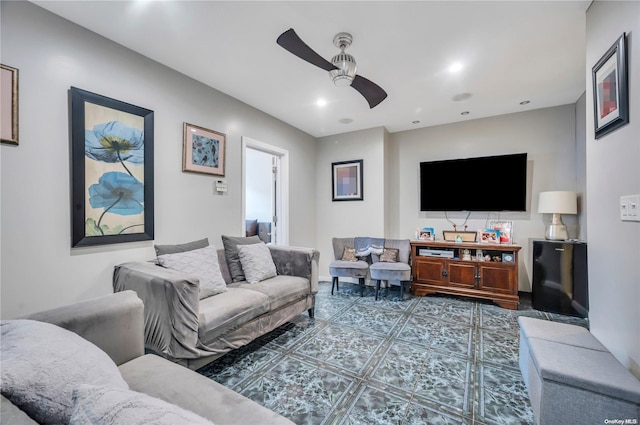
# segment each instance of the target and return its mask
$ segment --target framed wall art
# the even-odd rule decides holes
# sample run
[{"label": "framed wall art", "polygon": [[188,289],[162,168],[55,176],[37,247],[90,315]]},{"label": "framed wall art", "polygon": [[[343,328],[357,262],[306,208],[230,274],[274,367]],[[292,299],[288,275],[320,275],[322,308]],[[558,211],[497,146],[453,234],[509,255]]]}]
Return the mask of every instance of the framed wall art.
[{"label": "framed wall art", "polygon": [[0,141],[3,143],[18,145],[18,128],[19,124],[18,115],[18,69],[4,65],[0,65],[0,117],[1,121],[0,130],[1,128]]},{"label": "framed wall art", "polygon": [[71,87],[71,146],[72,216],[72,247],[87,246],[149,240],[154,239],[154,206],[153,163],[154,113],[150,110],[73,87]]},{"label": "framed wall art", "polygon": [[225,176],[225,161],[226,135],[218,132],[191,124],[185,122],[183,128],[184,137],[183,144],[183,171],[221,176]]},{"label": "framed wall art", "polygon": [[607,51],[592,69],[594,105],[594,122],[595,138],[597,139],[607,134],[629,122],[629,106],[627,76],[627,63],[625,34],[623,33],[618,39]]},{"label": "framed wall art", "polygon": [[354,201],[363,200],[363,160],[352,160],[332,163],[332,201]]}]

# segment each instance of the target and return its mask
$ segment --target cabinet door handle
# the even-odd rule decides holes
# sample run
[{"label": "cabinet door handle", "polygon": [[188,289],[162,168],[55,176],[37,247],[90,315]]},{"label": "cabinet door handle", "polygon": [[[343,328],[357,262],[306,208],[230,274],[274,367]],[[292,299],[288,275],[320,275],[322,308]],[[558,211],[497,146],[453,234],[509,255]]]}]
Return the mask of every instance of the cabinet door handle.
[{"label": "cabinet door handle", "polygon": [[565,251],[565,249],[561,248],[555,248],[556,251]]},{"label": "cabinet door handle", "polygon": [[448,272],[447,271],[443,269],[442,271],[442,275],[443,277],[447,277],[448,276]]}]

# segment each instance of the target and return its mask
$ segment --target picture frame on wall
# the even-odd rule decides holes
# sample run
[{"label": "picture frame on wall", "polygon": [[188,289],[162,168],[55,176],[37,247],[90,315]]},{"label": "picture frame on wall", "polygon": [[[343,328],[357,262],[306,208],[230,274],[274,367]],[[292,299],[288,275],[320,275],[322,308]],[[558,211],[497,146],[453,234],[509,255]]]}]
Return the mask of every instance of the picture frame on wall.
[{"label": "picture frame on wall", "polygon": [[18,112],[18,102],[19,98],[18,93],[18,69],[0,63],[0,116],[1,120],[0,131],[0,141],[7,144],[18,145],[18,129],[19,125]]},{"label": "picture frame on wall", "polygon": [[226,135],[219,132],[185,122],[183,126],[183,172],[191,172],[225,177],[225,165]]},{"label": "picture frame on wall", "polygon": [[629,107],[627,73],[626,36],[624,32],[601,58],[592,69],[594,118],[594,124],[595,138],[597,139],[628,123],[629,119]]},{"label": "picture frame on wall", "polygon": [[154,239],[154,172],[153,168],[154,126],[154,112],[150,110],[71,86],[71,137],[72,247],[77,247],[150,240]]},{"label": "picture frame on wall", "polygon": [[359,201],[363,200],[363,159],[358,160],[346,161],[332,163],[332,201]]}]

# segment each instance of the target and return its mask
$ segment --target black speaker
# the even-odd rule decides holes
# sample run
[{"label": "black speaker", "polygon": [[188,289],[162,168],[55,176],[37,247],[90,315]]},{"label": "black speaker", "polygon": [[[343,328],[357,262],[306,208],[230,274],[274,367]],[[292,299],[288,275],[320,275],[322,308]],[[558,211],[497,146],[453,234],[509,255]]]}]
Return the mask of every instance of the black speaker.
[{"label": "black speaker", "polygon": [[587,244],[582,242],[566,241],[533,241],[533,268],[532,305],[534,309],[551,312],[582,317],[588,317],[588,309]]}]

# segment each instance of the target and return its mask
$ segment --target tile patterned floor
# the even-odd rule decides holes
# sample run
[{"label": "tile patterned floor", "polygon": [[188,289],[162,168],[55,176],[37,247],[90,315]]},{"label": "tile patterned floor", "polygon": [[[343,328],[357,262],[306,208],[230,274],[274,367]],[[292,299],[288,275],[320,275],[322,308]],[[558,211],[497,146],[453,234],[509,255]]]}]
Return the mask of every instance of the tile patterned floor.
[{"label": "tile patterned floor", "polygon": [[283,415],[297,424],[392,425],[434,424],[481,425],[534,424],[534,419],[518,366],[518,316],[522,315],[588,326],[586,320],[533,310],[527,300],[522,300],[519,311],[506,310],[486,301],[444,296],[412,297],[406,294],[403,301],[398,300],[398,291],[393,287],[383,299],[376,302],[370,289],[361,298],[357,286],[341,283],[341,290],[331,297],[331,283],[321,282],[316,304],[316,318],[310,320],[306,314],[241,348],[224,356],[198,372]]}]

